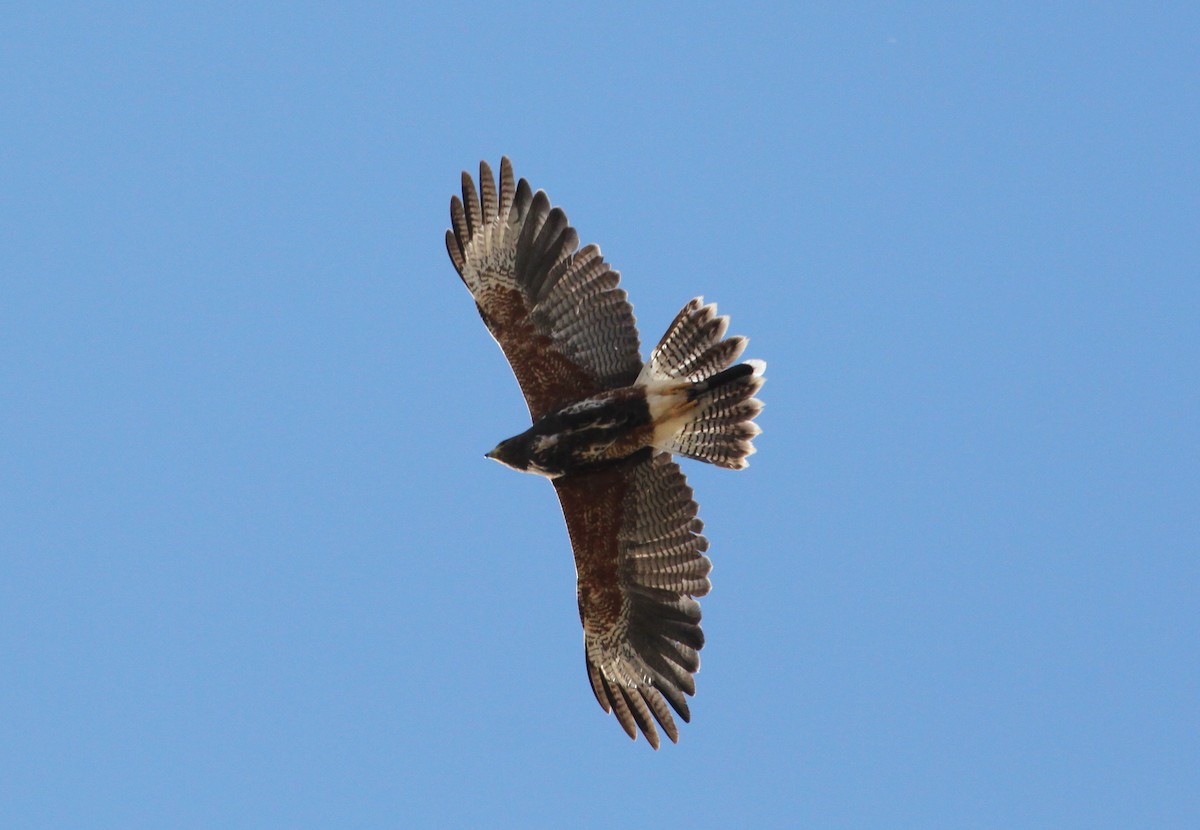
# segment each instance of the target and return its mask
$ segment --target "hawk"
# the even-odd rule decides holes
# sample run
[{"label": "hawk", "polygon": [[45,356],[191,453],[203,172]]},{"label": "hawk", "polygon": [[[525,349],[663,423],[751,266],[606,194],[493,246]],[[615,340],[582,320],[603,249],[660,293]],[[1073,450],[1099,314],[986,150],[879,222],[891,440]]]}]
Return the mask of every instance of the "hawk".
[{"label": "hawk", "polygon": [[746,346],[745,337],[725,337],[729,320],[697,297],[683,307],[643,364],[632,307],[597,245],[583,246],[563,211],[523,179],[515,182],[510,160],[502,158],[498,188],[489,164],[481,162],[478,191],[469,173],[462,173],[462,198],[452,197],[447,249],[484,322],[506,356],[524,394],[533,423],[527,431],[501,442],[486,456],[517,470],[549,477],[558,495],[573,549],[588,678],[597,700],[635,741],[639,729],[653,748],[659,747],[658,725],[674,743],[679,737],[671,709],[687,723],[691,715],[684,695],[693,695],[703,641],[697,598],[708,593],[711,564],[692,492],[672,453],[732,469],[743,469],[759,429],[753,421],[763,406],[754,396],[764,382],[762,361],[736,362]]}]

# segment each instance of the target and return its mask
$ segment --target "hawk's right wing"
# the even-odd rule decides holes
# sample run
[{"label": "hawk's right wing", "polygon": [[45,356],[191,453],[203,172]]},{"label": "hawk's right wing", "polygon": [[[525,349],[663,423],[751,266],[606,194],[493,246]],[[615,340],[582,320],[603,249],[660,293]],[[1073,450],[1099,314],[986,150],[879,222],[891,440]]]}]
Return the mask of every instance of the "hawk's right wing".
[{"label": "hawk's right wing", "polygon": [[694,674],[699,668],[699,651],[703,645],[698,598],[709,592],[711,561],[703,554],[708,545],[691,491],[677,464],[667,454],[645,449],[614,465],[583,474],[562,476],[553,482],[558,493],[575,554],[578,599],[589,679],[602,709],[612,711],[632,739],[639,728],[653,748],[659,747],[656,720],[673,742],[679,739],[668,703],[685,722],[691,719],[685,696],[695,694]]},{"label": "hawk's right wing", "polygon": [[618,287],[619,274],[608,267],[595,244],[577,250],[579,238],[560,208],[552,208],[544,191],[533,193],[525,178],[514,184],[510,161],[502,158],[498,192],[490,166],[481,161],[479,192],[468,173],[462,173],[462,201],[456,195],[451,202],[452,229],[446,232],[447,250],[460,276],[473,295],[484,322],[502,348],[517,378],[534,420],[561,407],[610,388],[632,385],[642,367],[635,321],[624,291]]}]

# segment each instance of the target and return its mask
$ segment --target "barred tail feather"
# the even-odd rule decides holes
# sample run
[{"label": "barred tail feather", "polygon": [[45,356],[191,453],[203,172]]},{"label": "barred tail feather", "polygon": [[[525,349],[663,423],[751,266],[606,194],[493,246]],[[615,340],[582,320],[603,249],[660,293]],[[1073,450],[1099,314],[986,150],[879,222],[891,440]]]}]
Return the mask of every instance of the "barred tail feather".
[{"label": "barred tail feather", "polygon": [[702,298],[695,298],[682,309],[652,353],[638,380],[648,387],[656,424],[652,443],[656,448],[731,469],[741,469],[747,466],[747,457],[756,451],[751,440],[762,431],[753,421],[764,405],[754,396],[764,383],[765,362],[752,360],[731,366],[745,348],[747,341],[742,337],[724,338],[729,318],[716,315],[716,305],[704,305]]},{"label": "barred tail feather", "polygon": [[747,342],[743,336],[725,337],[728,326],[728,316],[717,316],[715,304],[704,305],[702,297],[697,297],[684,306],[673,321],[645,364],[638,381],[644,384],[657,380],[681,380],[700,381],[731,365],[742,354]]},{"label": "barred tail feather", "polygon": [[[685,423],[658,448],[730,469],[743,469],[748,465],[747,457],[756,451],[751,440],[762,431],[753,421],[764,405],[754,396],[764,383],[763,372],[766,365],[760,361],[748,361],[714,376],[713,381],[725,376],[722,383],[710,385],[696,396],[697,405]],[[704,386],[703,381],[692,388]]]}]

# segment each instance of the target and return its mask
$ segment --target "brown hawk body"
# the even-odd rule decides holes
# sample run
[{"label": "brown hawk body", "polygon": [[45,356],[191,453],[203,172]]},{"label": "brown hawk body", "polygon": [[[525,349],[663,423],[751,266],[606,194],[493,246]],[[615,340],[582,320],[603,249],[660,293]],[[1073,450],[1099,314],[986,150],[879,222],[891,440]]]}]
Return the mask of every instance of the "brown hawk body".
[{"label": "brown hawk body", "polygon": [[515,181],[508,158],[501,161],[499,188],[487,163],[480,163],[480,190],[464,172],[461,198],[451,199],[452,229],[446,232],[447,250],[488,328],[502,348],[524,393],[534,425],[502,443],[487,455],[514,468],[551,477],[559,497],[575,557],[578,601],[589,679],[600,706],[613,713],[631,738],[640,730],[655,749],[660,744],[656,724],[675,742],[679,736],[671,710],[687,721],[703,637],[697,598],[708,593],[711,564],[691,491],[671,452],[734,469],[744,468],[755,437],[763,364],[755,360],[733,365],[745,346],[745,338],[725,336],[728,321],[698,299],[686,304],[643,365],[631,305],[596,245],[580,247],[577,233],[541,190],[534,194],[525,179]]}]

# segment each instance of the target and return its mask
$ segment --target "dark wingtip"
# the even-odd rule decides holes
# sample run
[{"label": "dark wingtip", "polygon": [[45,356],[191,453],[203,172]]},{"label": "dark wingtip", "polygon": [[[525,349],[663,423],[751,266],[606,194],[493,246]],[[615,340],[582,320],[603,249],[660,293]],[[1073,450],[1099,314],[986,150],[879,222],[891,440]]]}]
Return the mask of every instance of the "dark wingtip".
[{"label": "dark wingtip", "polygon": [[447,251],[461,279],[465,263],[463,252],[453,231],[448,229],[445,234]]}]

